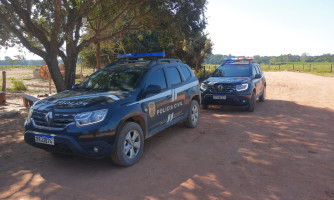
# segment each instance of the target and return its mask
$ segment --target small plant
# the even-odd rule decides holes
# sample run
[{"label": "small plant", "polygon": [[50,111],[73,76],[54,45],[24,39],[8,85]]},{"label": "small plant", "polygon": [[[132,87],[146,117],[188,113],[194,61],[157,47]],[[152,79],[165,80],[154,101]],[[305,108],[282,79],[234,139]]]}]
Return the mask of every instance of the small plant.
[{"label": "small plant", "polygon": [[12,80],[11,82],[13,85],[12,89],[18,91],[26,91],[28,88],[26,85],[25,86],[22,80]]}]

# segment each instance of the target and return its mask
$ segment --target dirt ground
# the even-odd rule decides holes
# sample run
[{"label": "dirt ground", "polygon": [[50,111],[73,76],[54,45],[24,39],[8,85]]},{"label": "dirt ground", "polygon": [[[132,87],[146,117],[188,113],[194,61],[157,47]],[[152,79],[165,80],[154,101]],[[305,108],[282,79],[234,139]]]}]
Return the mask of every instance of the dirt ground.
[{"label": "dirt ground", "polygon": [[149,200],[168,199],[187,199],[191,200],[212,199],[266,199],[270,200],[283,199],[334,199],[334,79],[307,74],[288,72],[267,72],[267,100],[263,103],[258,102],[254,113],[248,113],[236,108],[212,107],[208,110],[202,110],[199,126],[194,129],[188,129],[181,123],[166,130],[145,141],[145,152],[140,162],[133,166],[126,168],[116,166],[108,158],[96,160],[70,156],[54,156],[47,152],[30,146],[23,141],[23,125],[27,112],[21,107],[21,102],[15,104],[15,99],[11,100],[21,114],[14,117],[0,119],[0,199],[121,199],[145,199]]}]

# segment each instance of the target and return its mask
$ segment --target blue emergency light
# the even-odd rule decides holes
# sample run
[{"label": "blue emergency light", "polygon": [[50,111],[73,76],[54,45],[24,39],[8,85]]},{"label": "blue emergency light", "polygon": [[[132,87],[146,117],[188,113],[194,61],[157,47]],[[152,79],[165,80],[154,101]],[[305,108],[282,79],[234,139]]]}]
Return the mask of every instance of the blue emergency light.
[{"label": "blue emergency light", "polygon": [[128,54],[120,54],[116,57],[119,58],[137,58],[152,57],[165,57],[165,53],[163,52],[157,52],[155,53],[144,53]]},{"label": "blue emergency light", "polygon": [[235,58],[225,58],[223,59],[227,62],[233,62],[237,61],[235,62],[240,61],[250,61],[254,59],[249,57],[248,58],[238,57],[240,58],[233,57]]}]

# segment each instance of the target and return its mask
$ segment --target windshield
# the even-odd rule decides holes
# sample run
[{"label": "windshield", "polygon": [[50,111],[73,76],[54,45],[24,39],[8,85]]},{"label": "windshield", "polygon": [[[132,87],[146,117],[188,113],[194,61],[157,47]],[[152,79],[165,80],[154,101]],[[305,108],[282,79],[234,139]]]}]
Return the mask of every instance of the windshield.
[{"label": "windshield", "polygon": [[213,72],[212,77],[249,77],[251,74],[251,67],[248,65],[224,65],[219,67]]},{"label": "windshield", "polygon": [[139,84],[143,76],[149,68],[143,67],[116,66],[109,68],[100,70],[96,72],[82,82],[78,85],[78,89],[91,90],[117,91],[121,90],[122,91],[131,91],[135,89]]}]

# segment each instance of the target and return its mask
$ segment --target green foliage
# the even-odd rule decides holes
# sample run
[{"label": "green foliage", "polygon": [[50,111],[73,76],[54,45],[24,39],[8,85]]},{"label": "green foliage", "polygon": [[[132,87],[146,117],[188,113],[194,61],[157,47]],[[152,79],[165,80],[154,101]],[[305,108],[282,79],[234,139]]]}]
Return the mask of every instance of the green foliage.
[{"label": "green foliage", "polygon": [[205,68],[204,68],[200,70],[196,73],[196,76],[199,80],[201,82],[206,79],[206,76],[211,74],[215,71],[216,67],[217,66],[213,66],[205,65]]},{"label": "green foliage", "polygon": [[[318,56],[311,56],[305,53],[304,52],[301,56],[297,55],[287,54],[283,54],[279,56],[262,56],[256,55],[254,56],[255,62],[262,64],[278,64],[296,62],[302,62],[307,63],[312,62],[334,62],[334,54],[325,54]],[[215,54],[216,55],[211,55],[205,60],[205,64],[222,64],[224,60],[224,58],[234,57],[238,57],[240,56]]]},{"label": "green foliage", "polygon": [[26,91],[28,88],[26,85],[25,86],[22,80],[12,80],[11,82],[13,85],[12,89],[16,91]]}]

